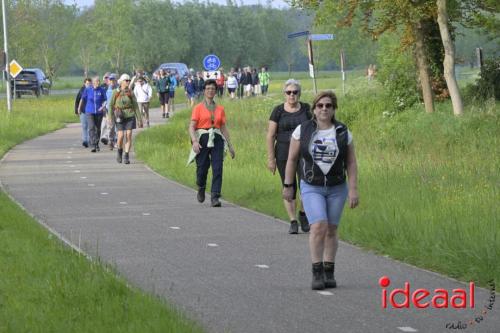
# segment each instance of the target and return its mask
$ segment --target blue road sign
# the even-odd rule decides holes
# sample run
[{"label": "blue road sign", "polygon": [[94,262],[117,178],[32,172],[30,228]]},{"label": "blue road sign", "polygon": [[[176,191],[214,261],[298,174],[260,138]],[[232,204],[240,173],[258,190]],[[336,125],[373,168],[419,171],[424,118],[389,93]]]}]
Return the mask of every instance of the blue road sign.
[{"label": "blue road sign", "polygon": [[220,66],[221,64],[220,60],[216,55],[212,54],[205,56],[203,60],[203,65],[206,71],[213,71],[217,70]]},{"label": "blue road sign", "polygon": [[332,34],[311,34],[309,37],[310,39],[314,41],[327,40],[333,40],[335,36]]},{"label": "blue road sign", "polygon": [[288,37],[289,39],[298,37],[305,36],[309,35],[309,31],[302,31],[300,32],[299,32],[288,34]]}]

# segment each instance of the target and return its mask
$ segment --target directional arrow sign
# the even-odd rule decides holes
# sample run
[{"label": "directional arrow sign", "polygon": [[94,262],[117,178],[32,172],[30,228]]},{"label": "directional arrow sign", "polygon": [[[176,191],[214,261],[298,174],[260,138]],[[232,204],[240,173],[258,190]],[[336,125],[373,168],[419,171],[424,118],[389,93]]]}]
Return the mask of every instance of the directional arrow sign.
[{"label": "directional arrow sign", "polygon": [[23,67],[16,62],[18,61],[12,60],[9,65],[9,69],[10,75],[14,78],[16,78],[23,69]]},{"label": "directional arrow sign", "polygon": [[332,40],[334,39],[334,35],[332,34],[311,34],[309,37],[310,39],[314,41],[327,40]]},{"label": "directional arrow sign", "polygon": [[289,39],[298,37],[305,36],[309,35],[309,31],[300,31],[302,32],[297,32],[289,34],[288,33],[288,37]]}]

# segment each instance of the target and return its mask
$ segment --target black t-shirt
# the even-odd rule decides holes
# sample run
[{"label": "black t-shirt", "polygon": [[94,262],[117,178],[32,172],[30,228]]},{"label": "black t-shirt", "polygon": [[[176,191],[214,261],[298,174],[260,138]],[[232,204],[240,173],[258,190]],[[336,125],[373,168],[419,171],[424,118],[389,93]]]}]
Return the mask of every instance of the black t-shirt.
[{"label": "black t-shirt", "polygon": [[278,124],[277,131],[275,149],[276,160],[287,160],[291,135],[297,126],[306,121],[312,118],[309,104],[300,102],[300,110],[292,113],[285,111],[283,103],[274,108],[269,119],[270,120],[275,122]]}]

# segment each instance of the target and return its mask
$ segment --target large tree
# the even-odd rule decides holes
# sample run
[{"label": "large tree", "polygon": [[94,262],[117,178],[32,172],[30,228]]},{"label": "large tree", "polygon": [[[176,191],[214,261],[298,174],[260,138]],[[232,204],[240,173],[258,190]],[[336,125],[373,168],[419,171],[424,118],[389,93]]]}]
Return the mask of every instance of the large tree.
[{"label": "large tree", "polygon": [[[343,18],[337,22],[341,25],[350,25],[357,14],[363,17],[365,31],[369,32],[375,40],[384,32],[398,29],[402,29],[404,33],[401,43],[404,46],[412,46],[415,51],[415,59],[417,64],[425,107],[428,113],[434,110],[428,59],[425,40],[426,23],[430,19],[436,20],[440,16],[440,27],[441,37],[448,54],[446,67],[452,65],[450,61],[453,45],[449,30],[450,21],[447,17],[443,19],[443,15],[450,16],[452,20],[474,24],[479,24],[485,20],[490,23],[495,21],[495,17],[489,14],[498,12],[498,3],[491,0],[483,1],[479,0],[449,1],[448,9],[441,1],[429,0],[377,0],[355,1],[323,0],[291,0],[292,5],[315,9],[319,20],[325,20],[333,13],[340,13]],[[449,68],[444,70],[447,77],[446,81],[452,97],[455,114],[461,114],[459,90],[455,89],[456,81],[452,72]],[[438,14],[438,5],[440,1],[440,10]]]}]

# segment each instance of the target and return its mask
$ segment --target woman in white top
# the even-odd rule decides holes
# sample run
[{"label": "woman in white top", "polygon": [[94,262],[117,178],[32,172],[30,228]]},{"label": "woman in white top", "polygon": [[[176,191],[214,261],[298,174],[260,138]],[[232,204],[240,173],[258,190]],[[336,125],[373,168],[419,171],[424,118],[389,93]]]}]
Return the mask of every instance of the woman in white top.
[{"label": "woman in white top", "polygon": [[139,110],[143,118],[143,122],[145,123],[147,127],[150,127],[149,118],[149,103],[152,96],[152,90],[151,86],[147,83],[143,77],[139,77],[133,91],[138,103]]},{"label": "woman in white top", "polygon": [[320,92],[315,98],[312,106],[314,114],[313,119],[304,122],[296,128],[292,135],[286,168],[283,195],[284,199],[291,201],[293,197],[293,183],[297,167],[297,161],[299,161],[300,191],[305,211],[311,226],[309,241],[312,263],[312,290],[318,290],[337,287],[334,276],[335,258],[338,246],[338,235],[337,230],[345,202],[348,197],[349,207],[354,209],[358,204],[357,179],[357,164],[352,136],[346,125],[337,121],[335,117],[337,106],[337,99],[333,91]]},{"label": "woman in white top", "polygon": [[232,74],[234,73],[230,72],[227,81],[227,85],[228,91],[231,97],[231,99],[234,99],[235,97],[235,92],[238,87],[238,83],[237,78]]}]

